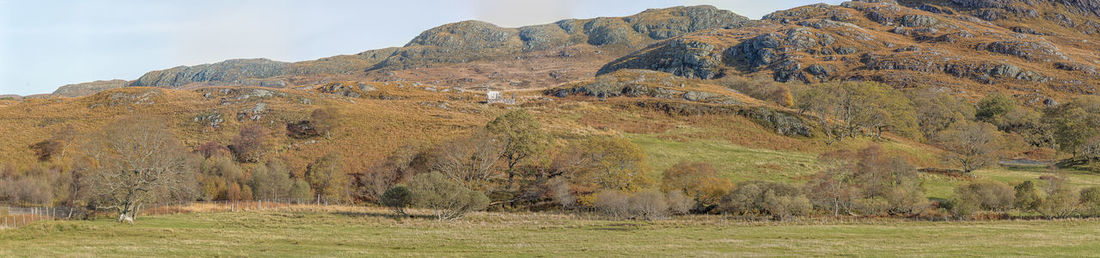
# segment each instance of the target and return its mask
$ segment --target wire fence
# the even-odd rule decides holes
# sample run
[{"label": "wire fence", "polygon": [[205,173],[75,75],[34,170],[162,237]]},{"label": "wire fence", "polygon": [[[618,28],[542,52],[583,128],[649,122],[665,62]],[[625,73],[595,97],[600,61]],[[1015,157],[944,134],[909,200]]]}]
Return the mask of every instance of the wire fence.
[{"label": "wire fence", "polygon": [[[137,207],[136,217],[156,215],[165,215],[200,212],[232,212],[255,211],[284,211],[305,212],[330,211],[337,207],[346,207],[346,204],[321,200],[297,199],[273,199],[271,200],[227,201],[176,201],[142,205]],[[84,208],[66,207],[22,207],[0,206],[0,230],[16,228],[46,220],[61,220],[80,219],[113,213],[109,210],[101,211],[92,211]]]}]

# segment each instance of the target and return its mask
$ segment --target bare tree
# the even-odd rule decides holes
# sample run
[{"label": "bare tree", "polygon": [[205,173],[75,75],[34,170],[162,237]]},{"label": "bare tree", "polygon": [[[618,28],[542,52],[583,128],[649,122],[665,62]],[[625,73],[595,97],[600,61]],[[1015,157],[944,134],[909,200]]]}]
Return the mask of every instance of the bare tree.
[{"label": "bare tree", "polygon": [[118,212],[120,222],[132,222],[136,214],[143,204],[157,199],[190,194],[194,187],[194,177],[189,169],[188,154],[172,134],[164,127],[164,123],[153,119],[136,117],[118,120],[99,135],[92,137],[85,151],[92,164],[89,190],[94,201],[99,209],[112,209]]},{"label": "bare tree", "polygon": [[949,151],[945,158],[949,161],[958,165],[967,173],[993,163],[997,157],[997,152],[1000,148],[1001,140],[1000,134],[994,126],[990,124],[982,122],[978,122],[960,121],[953,124],[938,135],[938,142],[940,146]]},{"label": "bare tree", "polygon": [[479,131],[471,136],[453,140],[442,145],[433,161],[432,169],[438,171],[468,188],[480,188],[485,186],[484,182],[489,181],[497,177],[495,167],[501,159],[504,147],[500,140],[490,136],[484,131]]}]

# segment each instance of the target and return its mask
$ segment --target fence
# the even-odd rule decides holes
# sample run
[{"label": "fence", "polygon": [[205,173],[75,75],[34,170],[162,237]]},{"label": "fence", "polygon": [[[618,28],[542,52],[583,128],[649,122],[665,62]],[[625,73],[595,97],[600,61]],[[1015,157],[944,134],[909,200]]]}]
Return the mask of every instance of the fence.
[{"label": "fence", "polygon": [[[349,207],[343,204],[321,200],[289,199],[274,199],[272,200],[235,201],[178,201],[149,204],[137,207],[137,217],[155,215],[166,215],[197,212],[227,212],[262,211],[331,211],[338,207]],[[54,220],[77,219],[83,217],[88,211],[83,208],[57,207],[8,207],[0,206],[0,230],[14,228],[45,220]]]}]

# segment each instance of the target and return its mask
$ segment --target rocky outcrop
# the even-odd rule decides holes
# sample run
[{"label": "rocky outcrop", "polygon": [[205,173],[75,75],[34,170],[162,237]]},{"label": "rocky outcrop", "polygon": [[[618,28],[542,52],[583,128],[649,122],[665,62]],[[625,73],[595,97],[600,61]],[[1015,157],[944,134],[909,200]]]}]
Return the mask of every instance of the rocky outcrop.
[{"label": "rocky outcrop", "polygon": [[563,20],[556,23],[515,28],[503,28],[480,21],[467,21],[449,24],[431,29],[422,33],[392,55],[370,69],[396,69],[428,66],[439,63],[458,63],[510,56],[525,52],[582,44],[597,46],[611,45],[633,47],[694,32],[710,29],[740,27],[750,22],[748,18],[711,6],[694,6],[659,9],[651,9],[635,15],[626,17],[605,17],[590,19],[577,19]]},{"label": "rocky outcrop", "polygon": [[710,79],[721,76],[723,64],[722,57],[718,46],[702,42],[682,39],[674,39],[659,44],[655,47],[644,49],[651,55],[639,56],[629,56],[614,61],[598,70],[597,75],[605,74],[622,69],[647,69],[666,72],[690,78]]},{"label": "rocky outcrop", "polygon": [[131,84],[131,86],[142,86],[176,88],[192,83],[210,83],[214,85],[245,85],[250,82],[256,86],[271,86],[278,87],[285,86],[285,83],[272,82],[258,79],[269,78],[285,74],[290,64],[266,59],[235,59],[216,63],[193,66],[181,66],[169,69],[150,72],[145,74]]},{"label": "rocky outcrop", "polygon": [[59,97],[77,97],[91,95],[106,90],[120,88],[128,86],[130,82],[125,80],[115,79],[117,80],[98,81],[74,84],[70,84],[62,86],[55,90],[51,95]]},{"label": "rocky outcrop", "polygon": [[[765,23],[734,30],[719,30],[689,34],[654,44],[609,63],[600,69],[599,74],[607,74],[623,69],[645,69],[667,72],[690,78],[712,79],[727,75],[763,74],[781,82],[792,81],[810,83],[834,80],[874,80],[900,87],[922,87],[932,83],[987,88],[979,85],[997,84],[1010,89],[1033,91],[1052,89],[1069,93],[1090,92],[1089,82],[1100,78],[1093,74],[1091,49],[1100,48],[1089,40],[1064,40],[1046,37],[1038,30],[1024,35],[1012,26],[1004,27],[956,12],[953,8],[925,2],[919,4],[864,0],[848,2],[838,6],[820,4],[780,11],[764,16]],[[1068,75],[1065,71],[1085,73],[1087,77]],[[990,3],[967,3],[973,6],[990,6]],[[1010,3],[997,8],[1008,8],[1019,3]]]}]

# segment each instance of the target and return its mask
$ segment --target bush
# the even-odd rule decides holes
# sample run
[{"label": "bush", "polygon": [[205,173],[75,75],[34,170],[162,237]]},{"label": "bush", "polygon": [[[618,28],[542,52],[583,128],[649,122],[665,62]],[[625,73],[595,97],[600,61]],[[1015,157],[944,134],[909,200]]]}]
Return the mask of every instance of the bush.
[{"label": "bush", "polygon": [[600,211],[609,216],[614,217],[626,218],[630,216],[629,209],[629,195],[620,191],[610,190],[606,190],[600,192],[595,195],[595,199],[592,204]]},{"label": "bush", "polygon": [[690,163],[690,162],[683,161],[666,170],[662,179],[662,190],[669,192],[673,191],[685,193],[696,202],[703,206],[711,206],[716,205],[720,202],[722,197],[729,193],[732,184],[729,179],[719,177],[714,169],[710,164],[703,162]]},{"label": "bush", "polygon": [[1014,206],[1015,196],[1015,192],[1011,186],[998,182],[978,182],[960,186],[954,190],[956,195],[953,206],[955,215],[963,217],[969,216],[978,211],[1006,211]]},{"label": "bush", "polygon": [[686,214],[693,208],[696,206],[696,201],[691,198],[687,196],[681,191],[672,191],[668,193],[667,199],[669,206],[669,211],[673,214],[679,215]]},{"label": "bush", "polygon": [[885,196],[890,207],[890,211],[895,214],[899,214],[906,215],[919,213],[928,207],[928,200],[919,186],[911,184],[906,184],[894,188]]},{"label": "bush", "polygon": [[663,219],[668,217],[669,209],[669,205],[664,194],[656,191],[644,191],[633,194],[628,199],[629,213],[635,217],[650,220]]},{"label": "bush", "polygon": [[303,201],[309,201],[312,197],[312,193],[309,185],[306,181],[299,179],[295,179],[290,189],[288,197],[296,200]]},{"label": "bush", "polygon": [[402,216],[406,215],[405,208],[412,203],[413,197],[411,192],[406,186],[398,185],[387,190],[381,197],[381,203],[390,208],[398,215]]},{"label": "bush", "polygon": [[1032,181],[1026,181],[1019,184],[1014,187],[1015,193],[1015,207],[1022,211],[1036,211],[1042,200],[1038,190]]},{"label": "bush", "polygon": [[267,139],[267,132],[261,125],[249,125],[242,128],[237,136],[232,141],[232,143],[229,147],[239,162],[256,162],[262,157],[262,153],[264,152]]},{"label": "bush", "polygon": [[740,183],[723,201],[719,208],[722,212],[744,215],[769,215],[776,219],[782,220],[794,216],[808,214],[812,209],[812,205],[809,200],[798,187],[782,183],[772,182],[751,181]]},{"label": "bush", "polygon": [[331,131],[339,127],[340,123],[339,121],[340,117],[339,110],[335,108],[330,107],[326,108],[321,108],[314,110],[311,114],[310,124],[315,128],[316,132],[320,135],[330,135]]},{"label": "bush", "polygon": [[437,172],[432,172],[415,176],[410,180],[409,188],[414,197],[413,202],[416,206],[436,210],[438,219],[443,220],[451,220],[460,218],[469,212],[483,210],[488,206],[489,200],[484,194],[464,187],[458,183],[448,179],[447,177]]},{"label": "bush", "polygon": [[1052,192],[1048,193],[1043,202],[1039,205],[1037,210],[1043,215],[1051,218],[1068,216],[1072,214],[1077,210],[1080,198],[1078,197],[1079,193],[1067,188],[1061,188]]},{"label": "bush", "polygon": [[762,77],[754,78],[749,78],[734,76],[726,76],[720,79],[716,79],[714,82],[719,85],[732,89],[754,98],[773,102],[783,106],[789,107],[794,105],[791,92],[787,85],[777,82],[769,78]]},{"label": "bush", "polygon": [[1100,187],[1090,187],[1083,189],[1080,193],[1080,203],[1091,213],[1095,214],[1100,213]]}]

